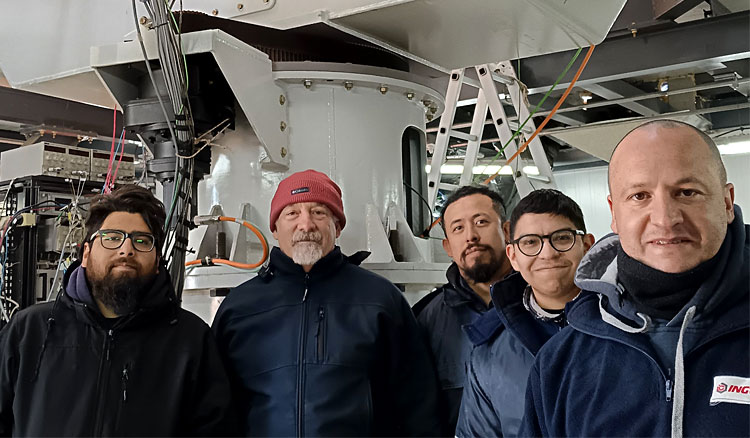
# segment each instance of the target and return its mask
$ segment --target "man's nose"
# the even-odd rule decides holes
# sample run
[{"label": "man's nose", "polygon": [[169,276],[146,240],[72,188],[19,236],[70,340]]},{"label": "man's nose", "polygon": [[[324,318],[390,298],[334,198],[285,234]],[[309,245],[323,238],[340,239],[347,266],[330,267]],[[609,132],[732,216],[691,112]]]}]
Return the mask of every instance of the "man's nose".
[{"label": "man's nose", "polygon": [[651,203],[650,219],[653,224],[663,228],[669,229],[682,222],[683,218],[682,213],[678,204],[673,198],[673,197],[667,194],[656,194]]},{"label": "man's nose", "polygon": [[118,254],[121,256],[134,256],[135,254],[134,246],[133,245],[132,238],[129,237],[124,240],[122,244],[118,250]]},{"label": "man's nose", "polygon": [[537,256],[538,258],[547,259],[551,259],[557,257],[559,257],[561,253],[552,246],[550,238],[545,238],[547,239],[542,239],[542,247],[540,252]]},{"label": "man's nose", "polygon": [[297,225],[297,229],[307,232],[315,230],[315,226],[312,215],[309,211],[303,211],[299,214]]},{"label": "man's nose", "polygon": [[480,236],[476,227],[472,224],[471,224],[466,227],[465,232],[467,242],[475,242],[479,240]]}]

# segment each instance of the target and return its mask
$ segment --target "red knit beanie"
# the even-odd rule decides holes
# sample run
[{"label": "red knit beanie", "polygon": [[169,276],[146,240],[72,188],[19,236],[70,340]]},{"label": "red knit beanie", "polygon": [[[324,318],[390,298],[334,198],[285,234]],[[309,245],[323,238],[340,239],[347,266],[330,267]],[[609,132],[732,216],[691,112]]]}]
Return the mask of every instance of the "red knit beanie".
[{"label": "red knit beanie", "polygon": [[293,174],[281,181],[271,202],[270,223],[270,228],[273,233],[276,229],[276,222],[283,209],[290,204],[306,202],[317,202],[326,205],[339,220],[340,229],[344,228],[346,221],[343,208],[342,193],[338,185],[325,174],[309,169]]}]

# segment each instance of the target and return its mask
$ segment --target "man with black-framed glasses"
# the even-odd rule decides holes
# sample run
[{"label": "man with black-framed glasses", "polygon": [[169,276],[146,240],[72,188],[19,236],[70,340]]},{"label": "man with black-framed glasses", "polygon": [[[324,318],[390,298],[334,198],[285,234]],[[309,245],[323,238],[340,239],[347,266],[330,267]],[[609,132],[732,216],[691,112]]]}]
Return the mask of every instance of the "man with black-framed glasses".
[{"label": "man with black-framed glasses", "polygon": [[564,310],[566,304],[577,296],[581,290],[574,284],[574,275],[581,259],[594,242],[594,237],[586,232],[583,215],[576,202],[557,190],[541,189],[532,192],[520,201],[511,214],[510,223],[510,240],[506,247],[507,256],[516,272],[493,285],[491,291],[494,308],[465,329],[474,346],[467,369],[467,384],[464,392],[456,435],[460,437],[491,436],[517,436],[523,417],[527,378],[537,352],[546,341],[566,325]]},{"label": "man with black-framed glasses", "polygon": [[235,434],[235,418],[233,414],[229,382],[209,327],[198,317],[179,307],[167,270],[160,256],[164,238],[164,205],[145,188],[132,185],[93,199],[85,225],[85,239],[79,251],[80,260],[69,267],[64,277],[64,288],[53,302],[38,304],[16,314],[0,334],[0,436],[211,436]]}]

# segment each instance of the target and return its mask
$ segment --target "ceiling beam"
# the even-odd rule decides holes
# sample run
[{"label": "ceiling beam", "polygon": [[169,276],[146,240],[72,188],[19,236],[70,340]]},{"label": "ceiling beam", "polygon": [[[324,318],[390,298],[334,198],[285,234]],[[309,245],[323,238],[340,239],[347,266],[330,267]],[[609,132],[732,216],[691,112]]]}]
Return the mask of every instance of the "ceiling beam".
[{"label": "ceiling beam", "polygon": [[[630,35],[607,39],[597,46],[590,60],[577,82],[578,86],[646,75],[667,74],[672,71],[703,68],[723,62],[750,58],[750,29],[747,24],[750,19],[750,10],[727,15],[674,25],[669,28],[638,32],[634,38]],[[522,59],[520,76],[531,93],[546,92],[556,79],[559,73],[576,51],[566,51]],[[558,86],[562,89],[568,85],[576,70],[575,65]]]}]

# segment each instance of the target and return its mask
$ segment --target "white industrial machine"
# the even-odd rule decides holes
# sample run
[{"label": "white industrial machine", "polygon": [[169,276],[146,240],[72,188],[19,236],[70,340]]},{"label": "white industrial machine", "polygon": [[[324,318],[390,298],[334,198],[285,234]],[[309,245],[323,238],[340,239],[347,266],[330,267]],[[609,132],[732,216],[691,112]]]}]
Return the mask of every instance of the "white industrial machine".
[{"label": "white industrial machine", "polygon": [[[572,0],[389,0],[331,0],[183,1],[183,8],[197,13],[167,17],[185,23],[179,41],[195,123],[195,138],[205,131],[212,139],[195,144],[206,150],[176,148],[163,115],[180,125],[179,109],[159,107],[168,96],[161,69],[166,51],[154,14],[143,7],[150,2],[106,2],[87,0],[60,3],[37,0],[17,0],[4,4],[0,22],[0,66],[11,86],[124,110],[126,126],[139,134],[154,155],[150,169],[164,185],[164,202],[178,210],[193,204],[192,214],[227,216],[249,221],[268,235],[270,200],[279,181],[293,172],[310,168],[325,172],[342,187],[347,225],[338,242],[346,254],[365,249],[372,253],[363,265],[412,290],[443,282],[447,260],[437,239],[417,237],[433,220],[431,213],[415,194],[426,195],[424,130],[426,122],[442,114],[445,89],[435,89],[435,76],[444,76],[454,69],[585,46],[601,42],[626,1]],[[254,234],[223,221],[191,230],[188,239],[176,237],[174,246],[189,259],[220,255],[248,265],[262,257],[262,248]],[[218,264],[190,270],[185,281],[185,289],[223,289],[237,285],[253,274]],[[181,171],[175,163],[191,166],[186,190],[197,193],[197,206],[178,195]],[[410,66],[418,65],[429,74],[410,74]]]}]

